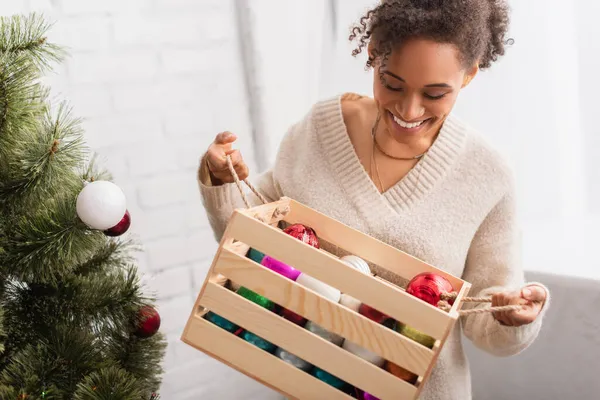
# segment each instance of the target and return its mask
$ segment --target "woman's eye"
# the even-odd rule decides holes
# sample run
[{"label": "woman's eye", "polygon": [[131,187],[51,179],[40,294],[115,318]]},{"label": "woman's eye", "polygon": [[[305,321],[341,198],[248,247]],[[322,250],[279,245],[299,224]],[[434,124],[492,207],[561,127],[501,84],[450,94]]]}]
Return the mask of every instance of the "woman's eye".
[{"label": "woman's eye", "polygon": [[424,96],[429,99],[434,100],[438,100],[444,97],[447,93],[425,93]]}]

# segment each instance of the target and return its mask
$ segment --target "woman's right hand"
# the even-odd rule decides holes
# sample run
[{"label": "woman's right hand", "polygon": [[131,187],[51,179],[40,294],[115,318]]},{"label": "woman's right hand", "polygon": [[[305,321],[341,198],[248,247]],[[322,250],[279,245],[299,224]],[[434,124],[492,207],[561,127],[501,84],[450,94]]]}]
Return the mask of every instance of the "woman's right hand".
[{"label": "woman's right hand", "polygon": [[236,135],[230,132],[223,132],[218,134],[213,142],[209,147],[206,154],[206,161],[212,184],[217,185],[234,182],[234,179],[229,169],[227,162],[227,154],[231,157],[232,164],[240,180],[246,179],[249,174],[249,170],[239,150],[232,150],[232,143],[237,139]]}]

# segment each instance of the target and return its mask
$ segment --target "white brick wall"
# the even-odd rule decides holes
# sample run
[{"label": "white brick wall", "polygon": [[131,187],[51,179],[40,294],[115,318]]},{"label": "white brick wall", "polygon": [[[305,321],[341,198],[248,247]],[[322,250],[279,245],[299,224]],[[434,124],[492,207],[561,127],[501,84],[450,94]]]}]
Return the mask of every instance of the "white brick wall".
[{"label": "white brick wall", "polygon": [[239,147],[254,169],[245,91],[237,41],[236,25],[232,0],[1,0],[0,16],[19,12],[42,11],[54,24],[49,39],[69,47],[70,57],[47,80],[56,95],[67,98],[74,108],[74,115],[83,118],[88,145],[99,153],[102,161],[126,193],[133,220],[131,231],[142,243],[145,252],[139,254],[139,265],[152,290],[156,292],[162,320],[162,331],[168,335],[169,345],[164,363],[166,371],[161,395],[164,400],[206,399],[254,399],[277,398],[271,391],[180,342],[181,332],[217,247],[201,204],[195,181],[195,170],[200,156],[218,131],[231,130],[240,136]]}]

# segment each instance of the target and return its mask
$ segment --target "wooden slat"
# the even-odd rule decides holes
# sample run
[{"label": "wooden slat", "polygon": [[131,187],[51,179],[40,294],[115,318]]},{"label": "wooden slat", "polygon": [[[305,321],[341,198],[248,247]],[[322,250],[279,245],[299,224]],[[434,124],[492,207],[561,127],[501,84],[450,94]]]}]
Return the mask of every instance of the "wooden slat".
[{"label": "wooden slat", "polygon": [[455,290],[460,290],[463,281],[446,272],[424,262],[387,244],[333,219],[290,198],[290,213],[283,219],[288,223],[301,223],[313,227],[319,237],[379,266],[408,280],[422,272],[433,272],[442,276],[449,280]]},{"label": "wooden slat", "polygon": [[318,400],[326,399],[339,400],[350,400],[351,397],[287,363],[234,335],[199,317],[191,317],[187,329],[181,340],[186,343],[257,381],[281,393],[285,396],[297,399]]},{"label": "wooden slat", "polygon": [[429,366],[434,354],[431,350],[349,309],[331,301],[300,285],[284,277],[265,268],[251,260],[229,251],[225,247],[215,268],[217,272],[226,276],[240,285],[246,287],[284,307],[293,311],[331,331],[419,375],[425,373]]},{"label": "wooden slat", "polygon": [[201,302],[203,306],[268,341],[325,370],[343,380],[382,399],[413,399],[416,393],[416,387],[390,374],[386,371],[359,358],[347,351],[319,337],[304,329],[226,289],[216,285],[209,285]]},{"label": "wooden slat", "polygon": [[446,328],[451,322],[451,317],[445,312],[413,297],[391,284],[379,281],[347,265],[325,251],[320,251],[293,237],[240,213],[234,213],[229,225],[230,233],[233,237],[264,253],[269,255],[302,271],[358,299],[364,303],[434,338],[440,338],[444,335]]}]

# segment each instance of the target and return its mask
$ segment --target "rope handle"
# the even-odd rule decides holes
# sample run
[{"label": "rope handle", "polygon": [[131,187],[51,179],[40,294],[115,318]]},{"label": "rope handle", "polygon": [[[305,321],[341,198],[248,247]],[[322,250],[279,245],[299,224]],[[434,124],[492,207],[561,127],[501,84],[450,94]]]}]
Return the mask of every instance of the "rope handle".
[{"label": "rope handle", "polygon": [[[500,306],[483,308],[477,308],[465,310],[459,310],[458,313],[462,316],[473,314],[486,313],[490,312],[493,313],[497,312],[516,311],[523,309],[524,305],[508,305],[504,306]],[[440,296],[441,300],[437,303],[439,308],[445,311],[449,311],[451,308],[449,301],[457,299],[457,292],[452,293],[444,293]],[[493,299],[486,297],[464,297],[461,302],[482,303],[491,303]]]},{"label": "rope handle", "polygon": [[[516,311],[525,307],[521,305],[508,305],[506,306],[502,306],[482,308],[477,308],[466,310],[458,310],[460,316],[481,313],[493,312]],[[251,205],[242,187],[239,177],[234,168],[230,155],[226,155],[226,159],[229,170],[233,177],[237,187],[247,208],[251,208]],[[442,294],[441,299],[438,304],[439,308],[445,311],[449,311],[451,308],[449,301],[456,299],[457,293],[453,292],[453,293]],[[492,298],[477,297],[466,297],[462,299],[463,302],[484,303],[492,303]],[[268,200],[261,194],[257,190],[246,178],[243,181],[257,197],[261,200],[263,204],[267,204]],[[288,207],[281,209],[278,207],[273,214],[276,217],[287,214],[290,211]],[[256,218],[262,222],[267,222],[261,217],[256,215]]]}]

